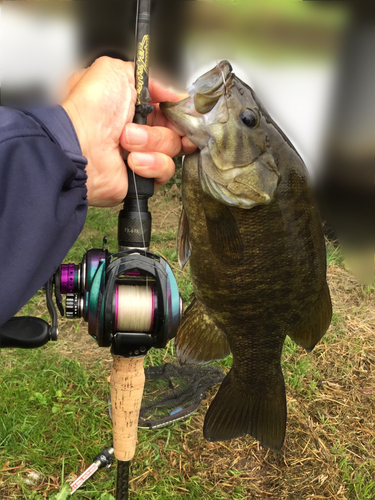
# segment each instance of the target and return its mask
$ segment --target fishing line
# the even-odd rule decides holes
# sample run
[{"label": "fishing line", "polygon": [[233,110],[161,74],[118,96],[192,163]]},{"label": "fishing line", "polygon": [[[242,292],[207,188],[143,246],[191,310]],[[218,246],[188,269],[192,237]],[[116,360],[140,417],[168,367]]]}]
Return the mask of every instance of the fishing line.
[{"label": "fishing line", "polygon": [[[142,236],[143,247],[146,253],[146,246],[144,234],[142,221],[140,208],[138,192],[135,174],[134,170],[132,170],[133,174],[133,178],[135,190],[137,204],[138,212],[140,223],[141,228]],[[136,21],[135,32],[135,37],[134,39],[135,47],[137,46],[138,32],[138,24]],[[136,8],[136,18],[138,21],[139,17],[139,1],[137,1]],[[137,50],[134,50],[134,65],[136,64]],[[148,286],[147,279],[146,281],[146,287]]]},{"label": "fishing line", "polygon": [[226,98],[226,84],[225,75],[223,70],[221,67],[221,71],[224,85],[224,95]]},{"label": "fishing line", "polygon": [[[223,69],[224,68],[220,68],[222,75],[223,82],[224,86],[224,96],[226,96],[226,84],[225,75]],[[220,61],[216,60],[216,66],[219,66],[219,62]]]},{"label": "fishing line", "polygon": [[[136,21],[135,28],[135,36],[134,41],[135,41],[134,60],[134,65],[136,62],[136,56],[137,52],[136,48],[138,33],[138,22]],[[139,18],[139,10],[140,4],[139,0],[137,0],[136,5],[136,19],[137,21]]]},{"label": "fishing line", "polygon": [[155,300],[154,291],[152,287],[120,285],[116,287],[116,330],[134,332],[150,332],[153,325]]},{"label": "fishing line", "polygon": [[[143,249],[146,256],[146,245],[142,220],[140,206],[138,192],[137,186],[135,173],[132,169],[133,174],[133,178],[135,191],[136,196],[137,206],[140,224],[141,228],[142,237]],[[148,281],[146,277],[146,287],[148,287]]]}]

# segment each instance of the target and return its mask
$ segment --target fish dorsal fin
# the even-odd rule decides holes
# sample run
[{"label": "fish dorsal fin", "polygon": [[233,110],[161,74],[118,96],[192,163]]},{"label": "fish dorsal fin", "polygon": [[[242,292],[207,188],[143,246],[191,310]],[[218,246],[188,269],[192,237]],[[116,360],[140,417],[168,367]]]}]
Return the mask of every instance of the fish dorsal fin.
[{"label": "fish dorsal fin", "polygon": [[241,262],[244,256],[244,250],[243,241],[238,226],[237,222],[230,209],[226,206],[206,195],[203,195],[203,204],[206,220],[207,231],[212,251],[217,258],[228,263],[228,264]]},{"label": "fish dorsal fin", "polygon": [[193,301],[184,313],[183,319],[176,336],[176,350],[178,359],[181,364],[197,364],[225,358],[230,354],[230,350],[229,343],[226,336],[223,331],[219,329],[208,315],[204,308],[198,300],[194,297]]},{"label": "fish dorsal fin", "polygon": [[178,236],[177,240],[178,258],[179,265],[183,269],[190,257],[191,253],[191,247],[189,239],[189,224],[185,209],[182,207],[179,224]]}]

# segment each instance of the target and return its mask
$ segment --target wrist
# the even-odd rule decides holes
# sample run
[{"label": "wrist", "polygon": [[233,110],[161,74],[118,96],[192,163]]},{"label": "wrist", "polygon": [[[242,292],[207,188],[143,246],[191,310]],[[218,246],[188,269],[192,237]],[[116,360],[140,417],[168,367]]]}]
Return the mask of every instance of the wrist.
[{"label": "wrist", "polygon": [[61,105],[68,115],[71,121],[76,133],[81,150],[83,156],[89,161],[89,154],[87,137],[87,133],[85,129],[83,120],[81,114],[73,101],[66,100]]}]

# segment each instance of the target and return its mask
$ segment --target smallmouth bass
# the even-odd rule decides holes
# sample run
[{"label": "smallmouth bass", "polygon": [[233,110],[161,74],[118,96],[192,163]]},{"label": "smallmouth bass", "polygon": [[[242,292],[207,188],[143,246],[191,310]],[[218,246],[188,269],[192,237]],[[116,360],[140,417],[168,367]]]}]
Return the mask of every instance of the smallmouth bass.
[{"label": "smallmouth bass", "polygon": [[188,90],[189,97],[177,103],[162,103],[161,108],[166,116],[198,146],[199,151],[185,158],[182,177],[182,196],[183,208],[180,220],[178,250],[180,266],[184,266],[189,259],[195,297],[186,311],[176,339],[177,354],[181,363],[203,363],[233,354],[233,365],[220,387],[205,416],[204,437],[210,441],[227,440],[250,434],[265,446],[279,451],[285,438],[287,412],[284,380],[280,362],[284,340],[287,334],[298,344],[310,351],[326,332],[331,320],[332,311],[330,295],[326,280],[326,252],[320,217],[308,183],[306,168],[292,144],[267,113],[252,89],[236,77],[228,61],[223,61],[198,79]]}]

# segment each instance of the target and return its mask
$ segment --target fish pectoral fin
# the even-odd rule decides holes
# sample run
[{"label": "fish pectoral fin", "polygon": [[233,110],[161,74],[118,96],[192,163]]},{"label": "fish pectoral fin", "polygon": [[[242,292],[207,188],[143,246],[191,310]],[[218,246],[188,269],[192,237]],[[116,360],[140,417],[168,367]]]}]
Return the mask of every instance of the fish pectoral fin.
[{"label": "fish pectoral fin", "polygon": [[204,424],[204,437],[209,441],[221,441],[234,439],[249,434],[259,441],[264,446],[277,451],[282,447],[285,436],[287,412],[284,379],[280,368],[279,373],[272,377],[268,377],[260,384],[245,384],[237,380],[232,369],[225,378],[207,412]]},{"label": "fish pectoral fin", "polygon": [[242,238],[236,220],[231,211],[227,206],[205,195],[203,198],[203,204],[206,220],[207,231],[212,251],[218,259],[229,264],[238,264],[243,260],[244,254],[244,247]]},{"label": "fish pectoral fin", "polygon": [[185,209],[182,207],[179,224],[178,236],[177,240],[178,258],[179,265],[183,269],[190,257],[191,253],[191,247],[189,237],[189,224]]},{"label": "fish pectoral fin", "polygon": [[178,330],[176,338],[176,351],[178,359],[181,364],[197,364],[225,358],[230,354],[230,347],[226,336],[223,331],[218,328],[210,318],[198,300],[195,298],[184,314],[182,322]]},{"label": "fish pectoral fin", "polygon": [[332,307],[329,289],[326,284],[318,300],[315,307],[311,308],[307,317],[305,317],[303,322],[298,324],[294,331],[288,333],[289,337],[296,343],[305,349],[309,352],[311,351],[323,336],[327,330],[330,324],[332,316]]}]

